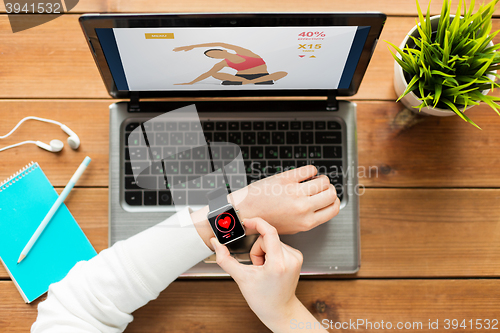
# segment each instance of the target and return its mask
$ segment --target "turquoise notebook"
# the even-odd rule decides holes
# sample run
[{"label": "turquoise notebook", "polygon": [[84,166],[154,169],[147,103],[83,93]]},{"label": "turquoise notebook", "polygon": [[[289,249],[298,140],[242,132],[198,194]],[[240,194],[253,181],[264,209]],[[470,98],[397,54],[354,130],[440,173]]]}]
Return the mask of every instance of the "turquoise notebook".
[{"label": "turquoise notebook", "polygon": [[51,207],[59,196],[37,163],[31,163],[12,177],[0,184],[0,258],[26,303],[29,303],[47,292],[50,284],[60,281],[77,262],[90,259],[96,255],[95,250],[67,208],[65,204],[62,204],[36,242],[26,258],[18,265],[17,261],[21,252]]}]

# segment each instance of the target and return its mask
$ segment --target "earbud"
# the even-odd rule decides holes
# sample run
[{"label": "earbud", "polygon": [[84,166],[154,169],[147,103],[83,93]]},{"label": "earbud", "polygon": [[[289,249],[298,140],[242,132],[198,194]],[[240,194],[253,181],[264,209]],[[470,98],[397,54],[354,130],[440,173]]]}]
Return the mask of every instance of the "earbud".
[{"label": "earbud", "polygon": [[50,145],[47,144],[39,141],[36,141],[36,145],[41,148],[51,152],[59,152],[63,149],[64,145],[62,141],[55,139],[51,141],[50,140]]},{"label": "earbud", "polygon": [[[4,139],[13,133],[24,121],[29,120],[36,120],[49,123],[52,123],[60,126],[63,131],[69,136],[67,140],[70,147],[75,150],[79,148],[80,144],[80,140],[77,134],[70,129],[65,125],[57,121],[52,120],[43,118],[35,117],[26,117],[21,120],[10,132],[3,136],[0,136],[0,139]],[[65,145],[59,140],[52,140],[49,145],[45,143],[38,141],[26,141],[6,147],[0,148],[0,152],[12,148],[17,147],[21,145],[28,144],[35,144],[41,148],[51,152],[58,152],[62,150]]]},{"label": "earbud", "polygon": [[75,150],[79,148],[80,142],[80,140],[76,133],[75,133],[65,125],[61,125],[61,129],[67,134],[69,135],[67,141],[70,147]]}]

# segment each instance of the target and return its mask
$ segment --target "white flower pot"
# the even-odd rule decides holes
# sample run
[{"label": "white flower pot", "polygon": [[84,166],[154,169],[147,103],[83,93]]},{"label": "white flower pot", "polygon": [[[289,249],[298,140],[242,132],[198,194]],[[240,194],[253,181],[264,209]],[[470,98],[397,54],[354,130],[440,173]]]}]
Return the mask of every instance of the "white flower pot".
[{"label": "white flower pot", "polygon": [[[402,67],[394,60],[394,87],[397,97],[401,96],[406,89],[408,84],[404,76]],[[421,104],[421,102],[413,92],[410,92],[400,100],[409,110],[418,113],[419,109],[413,107]],[[423,107],[420,112],[428,115],[441,116],[448,116],[457,115],[453,111],[446,109],[427,107]],[[410,36],[418,37],[419,35],[416,25],[409,32],[401,43],[400,48],[403,49],[406,45]],[[439,21],[440,15],[430,17],[432,29],[436,29]],[[490,91],[485,89],[482,93],[485,95]],[[473,106],[472,104],[465,109],[467,110]],[[490,42],[489,46],[493,46],[493,42]],[[399,58],[400,54],[396,54]],[[493,80],[495,78],[490,75]]]}]

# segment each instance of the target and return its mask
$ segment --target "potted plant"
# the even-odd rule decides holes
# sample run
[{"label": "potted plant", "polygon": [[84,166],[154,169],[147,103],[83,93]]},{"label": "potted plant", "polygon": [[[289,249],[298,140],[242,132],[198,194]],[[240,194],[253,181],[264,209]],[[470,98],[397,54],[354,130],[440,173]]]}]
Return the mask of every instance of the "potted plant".
[{"label": "potted plant", "polygon": [[[456,114],[466,121],[479,128],[463,111],[484,101],[499,114],[500,105],[496,103],[500,98],[487,95],[490,89],[500,86],[494,80],[500,62],[500,54],[495,51],[500,48],[500,44],[493,45],[492,40],[500,31],[491,33],[492,25],[491,19],[498,1],[494,0],[486,5],[481,5],[476,13],[473,13],[474,0],[472,0],[468,11],[464,0],[459,2],[455,16],[450,14],[451,0],[444,0],[441,15],[430,17],[430,3],[425,18],[417,1],[418,18],[417,24],[407,35],[400,47],[388,42],[397,52],[390,50],[395,60],[394,86],[399,99],[408,109],[438,116],[448,116]],[[460,13],[463,6],[463,14]]]}]

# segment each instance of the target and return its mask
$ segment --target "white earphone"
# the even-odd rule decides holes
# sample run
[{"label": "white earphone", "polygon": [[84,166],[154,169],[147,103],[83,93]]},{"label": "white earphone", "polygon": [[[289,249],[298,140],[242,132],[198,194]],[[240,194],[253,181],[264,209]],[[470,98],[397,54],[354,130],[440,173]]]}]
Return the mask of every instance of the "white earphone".
[{"label": "white earphone", "polygon": [[[76,133],[75,133],[65,125],[59,122],[52,120],[43,118],[35,117],[26,117],[19,122],[9,133],[3,136],[0,136],[0,139],[3,139],[11,135],[24,121],[31,120],[36,120],[49,123],[52,123],[60,126],[60,127],[65,133],[69,135],[67,141],[69,145],[72,149],[78,149],[80,144],[80,140]],[[15,147],[26,144],[35,144],[39,147],[48,151],[53,152],[58,152],[62,150],[64,146],[63,142],[59,140],[55,139],[48,144],[38,141],[25,141],[9,146],[0,149],[0,152]]]}]

